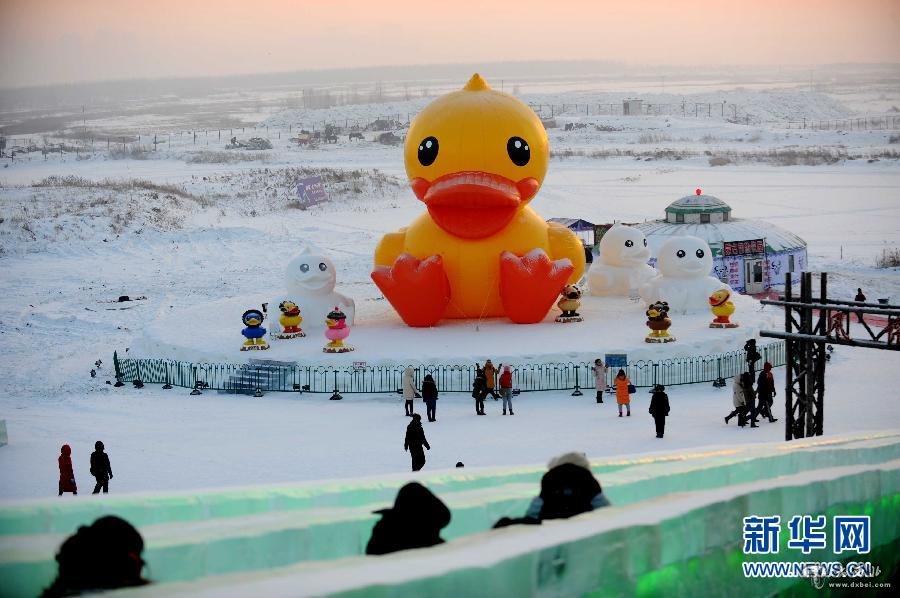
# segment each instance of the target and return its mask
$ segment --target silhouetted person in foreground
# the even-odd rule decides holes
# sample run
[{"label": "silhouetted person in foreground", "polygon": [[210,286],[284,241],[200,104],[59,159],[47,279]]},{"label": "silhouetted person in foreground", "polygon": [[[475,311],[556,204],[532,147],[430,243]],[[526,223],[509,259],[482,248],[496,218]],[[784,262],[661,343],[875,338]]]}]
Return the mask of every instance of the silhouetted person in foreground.
[{"label": "silhouetted person in foreground", "polygon": [[412,460],[412,471],[416,471],[421,470],[426,461],[424,454],[423,446],[430,451],[430,446],[426,440],[421,422],[421,416],[418,414],[412,414],[412,420],[407,427],[404,445],[404,449],[410,452]]},{"label": "silhouetted person in foreground", "polygon": [[140,575],[145,563],[141,557],[144,546],[142,537],[132,525],[118,517],[105,515],[89,526],[80,526],[76,533],[65,540],[57,553],[58,575],[51,585],[43,591],[42,598],[52,598],[80,595],[84,593],[145,585],[150,582]]},{"label": "silhouetted person in foreground", "polygon": [[402,487],[399,491],[392,508],[384,509],[374,512],[383,516],[373,527],[372,534],[366,548],[366,555],[380,555],[403,550],[432,546],[445,542],[440,536],[440,531],[449,524],[451,517],[450,512],[443,502],[425,487],[418,483],[412,482]]},{"label": "silhouetted person in foreground", "polygon": [[103,493],[108,493],[108,482],[113,476],[108,456],[104,451],[104,444],[100,441],[95,442],[95,452],[91,453],[90,466],[90,472],[95,477],[96,483],[92,494],[98,494],[102,488]]},{"label": "silhouetted person in foreground", "polygon": [[555,457],[548,465],[548,472],[542,477],[540,494],[532,500],[524,517],[515,519],[504,517],[495,524],[495,528],[516,524],[538,524],[547,519],[563,519],[610,505],[602,491],[600,484],[591,472],[589,462],[583,453],[572,452]]},{"label": "silhouetted person in foreground", "polygon": [[61,447],[61,454],[58,460],[60,475],[58,491],[60,497],[66,492],[70,492],[77,496],[77,487],[75,479],[71,457],[71,447],[66,444]]},{"label": "silhouetted person in foreground", "polygon": [[649,408],[649,413],[654,417],[657,438],[663,438],[665,430],[665,419],[669,414],[670,408],[667,394],[663,385],[655,385],[653,391]]}]

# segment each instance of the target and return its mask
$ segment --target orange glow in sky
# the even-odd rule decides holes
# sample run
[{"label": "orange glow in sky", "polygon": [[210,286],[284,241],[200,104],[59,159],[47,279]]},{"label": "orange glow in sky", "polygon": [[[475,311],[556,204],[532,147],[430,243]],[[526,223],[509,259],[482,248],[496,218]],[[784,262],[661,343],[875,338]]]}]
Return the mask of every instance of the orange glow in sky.
[{"label": "orange glow in sky", "polygon": [[569,0],[561,2],[533,2],[526,0],[389,0],[385,1],[299,0],[0,0],[0,86],[144,77],[213,75],[363,66],[519,60],[595,59],[629,63],[687,65],[807,65],[842,62],[900,62],[900,0]]}]

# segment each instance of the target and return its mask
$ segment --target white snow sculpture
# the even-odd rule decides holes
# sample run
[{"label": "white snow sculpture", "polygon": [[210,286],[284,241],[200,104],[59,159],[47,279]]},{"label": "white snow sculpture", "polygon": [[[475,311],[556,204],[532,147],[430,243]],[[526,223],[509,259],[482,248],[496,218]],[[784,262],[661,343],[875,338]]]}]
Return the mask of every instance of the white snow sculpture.
[{"label": "white snow sculpture", "polygon": [[671,310],[683,313],[709,311],[708,297],[715,291],[724,288],[731,290],[728,285],[710,275],[712,267],[712,257],[710,248],[704,240],[693,236],[682,236],[668,239],[661,246],[658,253],[656,267],[661,275],[644,284],[640,290],[641,298],[648,304],[658,301],[667,301]]},{"label": "white snow sculpture", "polygon": [[337,306],[345,313],[347,323],[352,326],[354,322],[355,312],[355,303],[353,299],[335,291],[336,271],[333,262],[324,254],[305,248],[302,252],[290,261],[286,268],[284,291],[267,304],[268,315],[266,325],[274,335],[281,332],[279,304],[283,301],[290,300],[298,305],[303,319],[300,326],[303,330],[324,330],[326,315]]},{"label": "white snow sculpture", "polygon": [[657,271],[647,264],[650,256],[646,238],[640,230],[621,224],[614,224],[604,235],[599,244],[599,256],[597,261],[591,265],[587,277],[590,294],[596,296],[628,296],[657,275]]}]

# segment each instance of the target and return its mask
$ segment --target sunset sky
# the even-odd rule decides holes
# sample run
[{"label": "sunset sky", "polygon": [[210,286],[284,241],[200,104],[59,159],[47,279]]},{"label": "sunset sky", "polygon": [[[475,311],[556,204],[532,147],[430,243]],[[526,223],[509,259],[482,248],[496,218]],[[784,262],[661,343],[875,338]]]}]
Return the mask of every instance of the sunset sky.
[{"label": "sunset sky", "polygon": [[900,62],[900,0],[571,0],[558,2],[517,0],[377,1],[299,0],[0,0],[0,87],[109,79],[234,74],[340,67],[543,59],[594,59],[643,64],[702,65],[808,65],[841,62]]}]

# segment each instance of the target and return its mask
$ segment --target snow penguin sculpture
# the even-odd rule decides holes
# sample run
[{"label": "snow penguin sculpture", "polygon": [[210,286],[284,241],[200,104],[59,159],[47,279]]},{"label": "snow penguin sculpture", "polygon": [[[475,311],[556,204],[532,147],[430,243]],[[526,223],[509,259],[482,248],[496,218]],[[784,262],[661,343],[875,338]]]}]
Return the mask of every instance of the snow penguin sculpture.
[{"label": "snow penguin sculpture", "polygon": [[[271,306],[279,306],[284,302],[289,301],[301,307],[304,315],[304,327],[308,330],[322,331],[326,327],[324,323],[328,313],[336,306],[340,308],[350,325],[354,324],[355,306],[353,299],[335,291],[336,271],[333,263],[326,255],[307,248],[288,263],[285,273],[285,291],[267,304]],[[284,331],[281,323],[274,323],[274,317],[270,324],[273,335],[277,336]]]},{"label": "snow penguin sculpture", "polygon": [[414,193],[427,209],[407,227],[386,235],[375,249],[373,280],[406,324],[415,327],[431,327],[444,318],[507,317],[517,323],[536,323],[545,317],[564,286],[580,280],[586,259],[581,242],[573,232],[558,224],[546,222],[528,206],[542,184],[549,161],[548,136],[539,118],[526,104],[512,96],[492,89],[475,73],[463,89],[439,97],[423,109],[413,121],[407,134],[404,153],[406,170]]},{"label": "snow penguin sculpture", "polygon": [[710,249],[706,242],[697,237],[689,236],[668,238],[661,246],[658,253],[656,267],[660,274],[643,285],[640,290],[641,297],[648,305],[661,300],[666,300],[671,311],[685,313],[709,310],[709,297],[719,289],[730,289],[727,284],[710,275],[712,268],[712,257]]},{"label": "snow penguin sculpture", "polygon": [[638,291],[642,285],[658,275],[658,271],[647,264],[650,254],[646,238],[640,230],[621,224],[614,224],[603,236],[599,244],[599,258],[588,271],[587,277],[590,294],[594,296],[627,296]]}]

